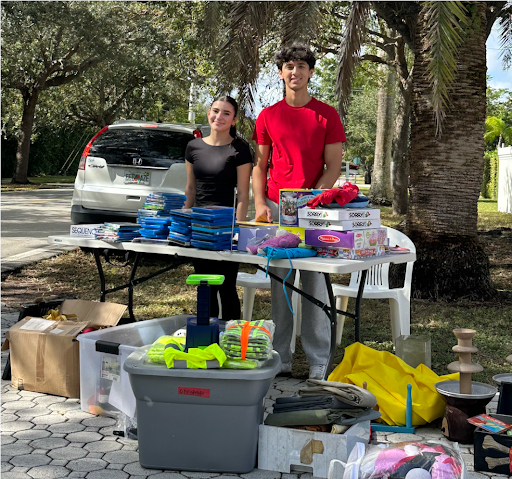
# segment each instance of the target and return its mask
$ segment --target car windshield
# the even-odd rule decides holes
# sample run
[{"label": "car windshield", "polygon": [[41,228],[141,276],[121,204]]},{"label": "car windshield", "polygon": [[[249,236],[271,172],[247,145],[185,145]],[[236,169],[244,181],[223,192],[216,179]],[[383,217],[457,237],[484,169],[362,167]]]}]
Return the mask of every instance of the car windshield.
[{"label": "car windshield", "polygon": [[177,132],[161,130],[135,129],[110,129],[97,138],[91,147],[90,155],[104,158],[109,165],[133,165],[135,160],[141,160],[140,166],[167,167],[177,161],[184,161],[185,150],[187,143],[195,137],[190,133]]}]

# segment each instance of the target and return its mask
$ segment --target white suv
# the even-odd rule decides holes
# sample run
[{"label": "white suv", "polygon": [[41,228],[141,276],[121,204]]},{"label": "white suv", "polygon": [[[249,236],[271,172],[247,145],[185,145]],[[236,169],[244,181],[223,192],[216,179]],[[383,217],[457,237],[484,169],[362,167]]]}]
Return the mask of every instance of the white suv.
[{"label": "white suv", "polygon": [[186,124],[157,123],[134,120],[121,120],[100,130],[89,142],[83,152],[75,182],[71,213],[72,224],[85,224],[102,223],[106,221],[136,221],[137,209],[141,208],[148,194],[154,192],[184,193],[186,183],[185,150],[187,143],[195,137],[209,135],[209,126]]}]

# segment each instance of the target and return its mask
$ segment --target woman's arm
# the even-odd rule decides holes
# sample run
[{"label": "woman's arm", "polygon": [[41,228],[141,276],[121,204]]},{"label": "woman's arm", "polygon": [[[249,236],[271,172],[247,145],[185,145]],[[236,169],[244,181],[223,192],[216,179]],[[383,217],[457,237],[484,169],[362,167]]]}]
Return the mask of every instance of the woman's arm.
[{"label": "woman's arm", "polygon": [[186,208],[190,208],[194,205],[195,201],[196,191],[196,179],[193,170],[193,164],[187,161],[186,162],[187,181],[186,185],[185,190],[186,199],[184,207]]},{"label": "woman's arm", "polygon": [[248,209],[249,201],[249,196],[250,180],[252,168],[252,163],[248,163],[237,167],[237,201],[238,199],[237,212],[236,217],[238,221],[245,221]]}]

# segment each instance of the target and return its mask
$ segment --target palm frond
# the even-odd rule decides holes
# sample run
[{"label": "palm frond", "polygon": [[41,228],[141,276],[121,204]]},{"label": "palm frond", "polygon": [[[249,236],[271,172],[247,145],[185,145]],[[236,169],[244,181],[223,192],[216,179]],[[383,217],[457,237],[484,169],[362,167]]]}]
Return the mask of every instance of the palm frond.
[{"label": "palm frond", "polygon": [[352,3],[352,8],[346,23],[342,41],[339,48],[337,76],[335,89],[339,104],[338,109],[343,120],[347,110],[351,88],[351,82],[355,67],[360,53],[361,45],[366,34],[365,22],[369,11],[370,3],[365,1],[357,1]]},{"label": "palm frond", "polygon": [[311,39],[315,39],[318,35],[318,29],[321,22],[322,14],[320,8],[322,2],[312,1],[291,1],[282,3],[282,9],[283,15],[281,25],[282,25],[281,36],[283,45],[287,45],[295,41],[301,41],[309,44]]},{"label": "palm frond", "polygon": [[268,29],[274,11],[273,2],[264,2],[245,1],[228,3],[229,9],[225,38],[219,49],[219,70],[218,85],[219,93],[227,93],[237,86],[239,104],[242,111],[246,108],[253,112],[255,102],[254,93],[259,71],[259,50],[262,40]]},{"label": "palm frond", "polygon": [[218,47],[218,28],[221,23],[222,13],[222,3],[217,1],[209,1],[204,2],[204,7],[203,16],[200,20],[198,26],[198,30],[201,31],[202,40],[210,47],[213,55],[215,55]]},{"label": "palm frond", "polygon": [[452,83],[457,67],[457,60],[456,56],[458,47],[464,40],[465,35],[462,27],[468,23],[466,15],[467,11],[460,1],[441,2],[435,1],[428,1],[423,4],[421,13],[424,23],[427,27],[427,33],[424,39],[428,64],[427,71],[432,87],[432,100],[437,130],[436,134],[441,135],[442,127],[449,96],[448,91]]},{"label": "palm frond", "polygon": [[512,3],[509,2],[507,6],[503,9],[500,15],[499,25],[500,29],[500,46],[501,50],[500,55],[502,59],[504,69],[509,69],[512,65]]}]

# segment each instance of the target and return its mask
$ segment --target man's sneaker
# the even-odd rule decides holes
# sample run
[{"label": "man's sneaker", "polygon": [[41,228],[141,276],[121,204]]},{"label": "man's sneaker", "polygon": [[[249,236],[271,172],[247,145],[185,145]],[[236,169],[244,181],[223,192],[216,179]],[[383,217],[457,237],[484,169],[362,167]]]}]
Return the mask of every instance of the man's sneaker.
[{"label": "man's sneaker", "polygon": [[278,372],[278,376],[291,376],[292,367],[292,363],[291,362],[287,362],[285,363],[281,363],[281,369],[279,373]]},{"label": "man's sneaker", "polygon": [[309,379],[314,379],[323,380],[324,378],[325,373],[326,369],[326,365],[312,365],[311,367],[310,365],[309,375]]}]

